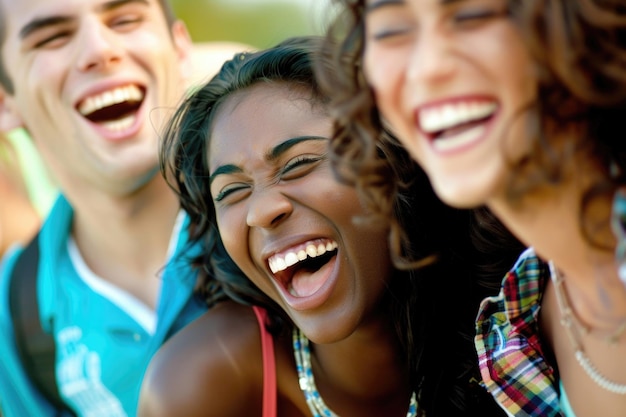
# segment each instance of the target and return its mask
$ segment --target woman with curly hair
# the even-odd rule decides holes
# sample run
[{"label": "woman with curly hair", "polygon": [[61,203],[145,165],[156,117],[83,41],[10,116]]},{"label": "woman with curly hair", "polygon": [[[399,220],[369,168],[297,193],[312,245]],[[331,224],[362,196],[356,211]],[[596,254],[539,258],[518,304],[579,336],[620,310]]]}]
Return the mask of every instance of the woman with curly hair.
[{"label": "woman with curly hair", "polygon": [[358,176],[367,177],[372,163],[371,149],[382,126],[388,126],[427,173],[438,196],[454,207],[487,207],[529,248],[505,277],[500,294],[483,302],[476,326],[476,342],[484,384],[510,415],[626,416],[626,122],[626,8],[622,0],[403,0],[340,0],[344,13],[330,33],[327,50],[334,58],[333,72],[325,71],[325,84],[335,92],[332,105],[339,127],[334,150]]}]

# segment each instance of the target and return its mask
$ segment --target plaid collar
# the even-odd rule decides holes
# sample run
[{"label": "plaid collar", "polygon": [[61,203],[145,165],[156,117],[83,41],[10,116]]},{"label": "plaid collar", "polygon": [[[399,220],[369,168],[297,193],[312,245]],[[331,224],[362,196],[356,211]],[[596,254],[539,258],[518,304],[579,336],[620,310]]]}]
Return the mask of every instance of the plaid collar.
[{"label": "plaid collar", "polygon": [[504,410],[514,416],[560,416],[558,377],[556,371],[546,360],[541,344],[538,317],[543,291],[549,278],[548,265],[537,257],[532,249],[528,249],[520,257],[513,268],[504,278],[499,296],[486,298],[481,304],[476,323],[476,336],[475,341],[481,373],[485,386]]}]

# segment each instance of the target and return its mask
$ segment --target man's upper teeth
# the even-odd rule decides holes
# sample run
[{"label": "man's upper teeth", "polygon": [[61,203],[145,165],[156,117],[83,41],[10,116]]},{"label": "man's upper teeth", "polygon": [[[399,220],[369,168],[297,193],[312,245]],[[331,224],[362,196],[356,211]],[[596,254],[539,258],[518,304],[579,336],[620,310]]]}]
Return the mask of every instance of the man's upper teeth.
[{"label": "man's upper teeth", "polygon": [[289,250],[280,254],[275,254],[268,259],[270,270],[274,273],[282,271],[295,264],[306,259],[307,257],[314,258],[322,255],[328,251],[331,251],[337,248],[337,243],[333,241],[325,243],[309,243],[298,249]]},{"label": "man's upper teeth", "polygon": [[422,130],[428,133],[438,132],[470,121],[482,119],[490,115],[495,111],[497,107],[496,103],[490,102],[462,102],[454,104],[448,104],[441,106],[424,109],[419,112],[419,123]]},{"label": "man's upper teeth", "polygon": [[79,105],[79,112],[83,115],[88,115],[103,108],[128,101],[140,101],[143,97],[143,93],[141,89],[135,85],[126,85],[128,86],[119,87],[87,98]]}]

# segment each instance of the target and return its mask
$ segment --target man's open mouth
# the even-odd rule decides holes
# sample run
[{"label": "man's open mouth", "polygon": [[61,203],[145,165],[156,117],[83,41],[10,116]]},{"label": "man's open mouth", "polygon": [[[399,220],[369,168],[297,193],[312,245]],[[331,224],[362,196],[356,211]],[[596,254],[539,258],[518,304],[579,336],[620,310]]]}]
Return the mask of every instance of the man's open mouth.
[{"label": "man's open mouth", "polygon": [[119,132],[129,128],[135,121],[137,112],[141,105],[145,96],[145,89],[135,84],[128,84],[90,96],[82,100],[77,106],[78,111],[91,122],[99,125],[113,132]]}]

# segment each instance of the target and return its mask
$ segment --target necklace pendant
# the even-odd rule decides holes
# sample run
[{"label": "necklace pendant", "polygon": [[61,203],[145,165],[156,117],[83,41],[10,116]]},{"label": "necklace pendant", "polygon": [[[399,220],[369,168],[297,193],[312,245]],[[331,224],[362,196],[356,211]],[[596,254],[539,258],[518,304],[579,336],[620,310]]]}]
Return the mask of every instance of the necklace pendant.
[{"label": "necklace pendant", "polygon": [[607,342],[612,346],[616,346],[621,336],[626,328],[626,321],[624,321],[616,330],[614,333],[607,338]]},{"label": "necklace pendant", "polygon": [[307,378],[305,377],[300,377],[299,380],[299,385],[301,390],[306,391],[311,389],[310,385]]},{"label": "necklace pendant", "polygon": [[[565,316],[560,319],[560,324],[568,328],[571,328],[572,324],[572,318],[568,316]],[[564,316],[566,313],[567,312],[563,312]]]}]

